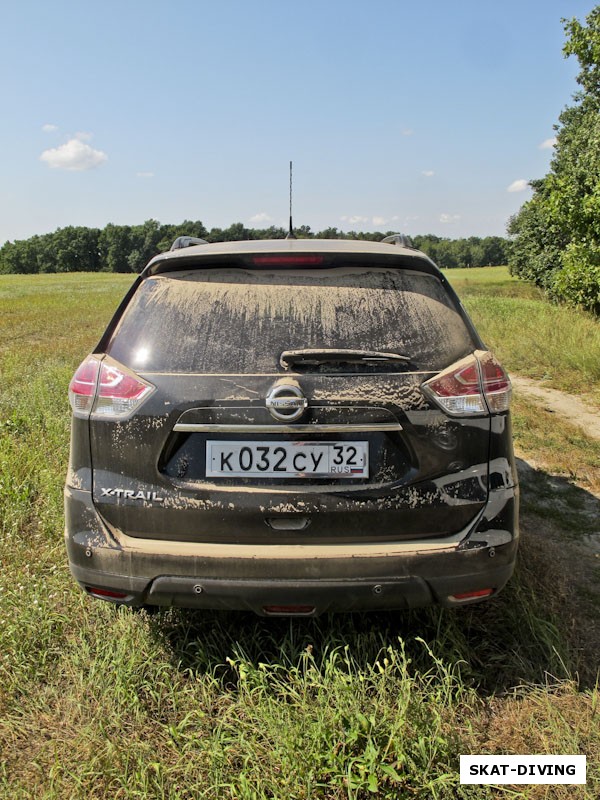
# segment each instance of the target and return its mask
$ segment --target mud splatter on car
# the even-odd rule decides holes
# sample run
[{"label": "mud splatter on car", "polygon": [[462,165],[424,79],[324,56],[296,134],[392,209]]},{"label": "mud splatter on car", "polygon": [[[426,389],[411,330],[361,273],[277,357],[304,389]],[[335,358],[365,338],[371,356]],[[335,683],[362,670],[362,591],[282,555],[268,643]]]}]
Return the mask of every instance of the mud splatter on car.
[{"label": "mud splatter on car", "polygon": [[71,454],[65,494],[67,548],[72,574],[90,595],[118,603],[252,610],[265,615],[315,615],[327,611],[466,604],[495,596],[513,572],[518,538],[518,492],[510,426],[510,381],[499,363],[484,346],[450,286],[433,262],[402,239],[388,243],[300,240],[194,244],[156,256],[137,279],[95,349],[82,363],[69,386],[73,414]]}]

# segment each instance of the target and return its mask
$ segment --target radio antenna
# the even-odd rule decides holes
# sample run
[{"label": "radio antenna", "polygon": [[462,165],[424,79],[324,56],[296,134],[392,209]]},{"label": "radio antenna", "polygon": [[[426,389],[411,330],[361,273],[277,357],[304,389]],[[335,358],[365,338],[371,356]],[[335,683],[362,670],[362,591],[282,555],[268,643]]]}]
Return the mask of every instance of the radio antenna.
[{"label": "radio antenna", "polygon": [[292,214],[292,160],[289,163],[289,231],[285,239],[297,239],[293,231]]}]

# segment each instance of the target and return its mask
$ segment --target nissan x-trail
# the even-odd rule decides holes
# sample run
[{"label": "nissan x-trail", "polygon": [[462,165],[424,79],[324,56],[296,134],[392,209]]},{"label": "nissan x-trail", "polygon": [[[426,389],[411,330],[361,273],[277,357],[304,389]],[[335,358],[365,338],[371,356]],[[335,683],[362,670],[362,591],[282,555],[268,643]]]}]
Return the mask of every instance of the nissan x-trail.
[{"label": "nissan x-trail", "polygon": [[209,244],[179,239],[173,250],[155,257],[133,284],[97,346],[76,371],[68,390],[73,411],[71,450],[66,489],[66,541],[72,574],[89,595],[122,604],[217,609],[250,609],[261,615],[316,615],[326,611],[408,608],[436,603],[451,607],[495,596],[511,575],[516,557],[518,489],[511,439],[509,377],[483,343],[443,274],[428,257],[397,236],[388,243],[292,239]]}]

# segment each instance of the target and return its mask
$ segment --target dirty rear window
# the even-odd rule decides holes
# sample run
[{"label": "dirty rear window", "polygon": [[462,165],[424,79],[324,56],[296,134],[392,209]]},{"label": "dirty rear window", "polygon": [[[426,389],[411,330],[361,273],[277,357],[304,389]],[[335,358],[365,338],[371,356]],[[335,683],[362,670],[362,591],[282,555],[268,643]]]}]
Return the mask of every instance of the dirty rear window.
[{"label": "dirty rear window", "polygon": [[[146,279],[132,298],[110,342],[107,353],[125,365],[144,372],[250,373],[282,371],[278,360],[282,351],[306,348],[379,350],[403,353],[411,358],[411,369],[441,369],[476,348],[468,329],[440,281],[432,274],[384,268],[352,267],[295,271],[228,269],[209,269],[170,273]],[[387,363],[370,369],[406,369],[405,365]],[[331,371],[331,365],[311,368]],[[344,368],[356,372],[356,363]]]}]

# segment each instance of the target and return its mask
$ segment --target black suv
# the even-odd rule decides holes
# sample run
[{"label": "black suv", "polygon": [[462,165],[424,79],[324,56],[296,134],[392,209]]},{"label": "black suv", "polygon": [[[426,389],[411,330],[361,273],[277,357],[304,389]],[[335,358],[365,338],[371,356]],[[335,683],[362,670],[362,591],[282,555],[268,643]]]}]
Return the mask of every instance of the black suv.
[{"label": "black suv", "polygon": [[316,615],[326,611],[404,608],[431,604],[460,605],[495,596],[511,575],[516,557],[518,492],[511,437],[509,377],[485,347],[446,279],[430,259],[399,236],[383,243],[295,239],[208,244],[186,238],[153,259],[133,284],[97,346],[76,371],[69,390],[73,414],[71,450],[66,489],[66,541],[72,574],[90,596],[130,605],[249,609],[264,615]]}]

